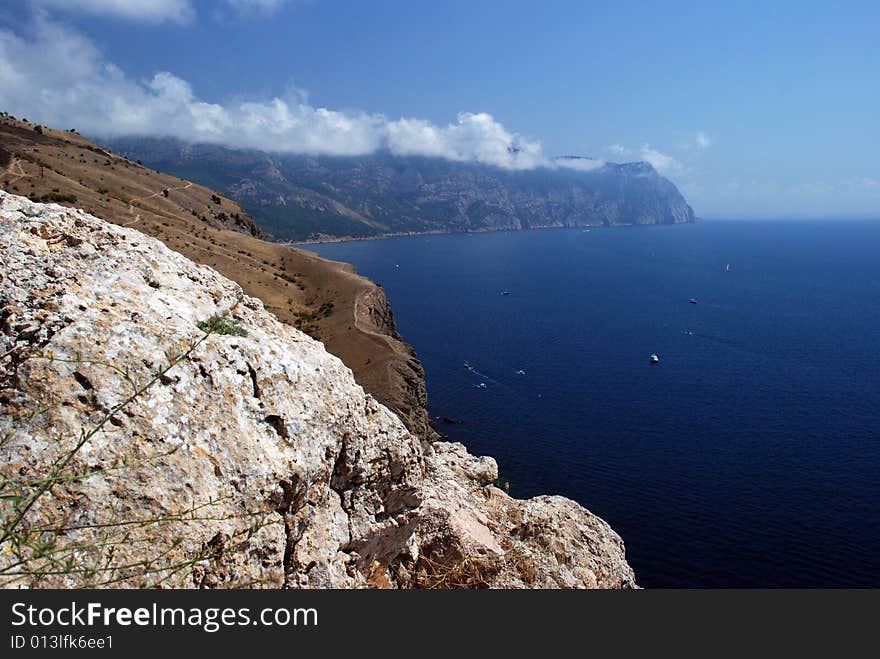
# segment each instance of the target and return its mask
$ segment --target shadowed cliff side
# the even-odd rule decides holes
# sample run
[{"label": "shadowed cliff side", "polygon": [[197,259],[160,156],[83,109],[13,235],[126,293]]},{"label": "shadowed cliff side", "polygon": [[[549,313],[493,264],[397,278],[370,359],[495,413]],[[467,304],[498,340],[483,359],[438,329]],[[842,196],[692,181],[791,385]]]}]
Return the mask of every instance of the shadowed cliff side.
[{"label": "shadowed cliff side", "polygon": [[386,298],[380,287],[340,264],[325,261],[313,254],[260,239],[260,230],[239,204],[201,185],[161,173],[94,145],[77,133],[29,124],[4,114],[0,116],[0,189],[38,201],[49,201],[83,209],[100,218],[119,225],[131,227],[163,241],[167,246],[200,264],[209,265],[237,283],[283,321],[319,339],[352,370],[358,383],[401,416],[408,428],[425,440],[436,437],[428,422],[423,371],[413,351],[397,334]]}]

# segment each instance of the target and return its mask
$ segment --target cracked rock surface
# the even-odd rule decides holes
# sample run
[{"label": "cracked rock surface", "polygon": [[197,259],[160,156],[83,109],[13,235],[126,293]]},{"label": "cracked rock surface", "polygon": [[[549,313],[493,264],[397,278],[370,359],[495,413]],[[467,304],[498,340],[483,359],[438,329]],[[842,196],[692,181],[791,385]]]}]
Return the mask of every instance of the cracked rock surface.
[{"label": "cracked rock surface", "polygon": [[[349,369],[315,340],[277,320],[237,285],[208,267],[199,266],[135,230],[110,225],[86,213],[0,192],[0,479],[5,497],[0,502],[4,539],[0,545],[0,585],[38,587],[106,586],[119,587],[635,587],[621,539],[606,523],[572,501],[557,496],[516,501],[494,486],[498,468],[493,459],[472,457],[460,444],[436,442],[423,447],[396,416],[357,386]],[[237,331],[206,334],[198,325],[214,316]]]}]

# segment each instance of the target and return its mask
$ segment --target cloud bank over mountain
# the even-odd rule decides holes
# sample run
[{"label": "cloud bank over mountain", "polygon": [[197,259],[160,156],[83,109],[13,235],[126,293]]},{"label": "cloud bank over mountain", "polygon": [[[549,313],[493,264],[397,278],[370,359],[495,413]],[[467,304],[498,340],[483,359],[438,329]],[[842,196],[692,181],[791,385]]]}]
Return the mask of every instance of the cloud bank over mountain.
[{"label": "cloud bank over mountain", "polygon": [[385,148],[395,154],[434,156],[457,161],[474,161],[509,169],[528,169],[541,166],[558,166],[543,153],[542,144],[511,132],[487,112],[460,112],[453,122],[443,125],[416,118],[389,119],[382,114],[334,110],[310,104],[306,93],[295,88],[276,98],[212,103],[200,98],[188,82],[165,70],[146,80],[133,80],[106,58],[88,37],[43,15],[37,15],[26,37],[8,30],[0,30],[0,106],[9,111],[49,125],[74,127],[87,134],[103,137],[130,135],[167,136],[187,140],[280,152],[333,155],[363,155]]}]

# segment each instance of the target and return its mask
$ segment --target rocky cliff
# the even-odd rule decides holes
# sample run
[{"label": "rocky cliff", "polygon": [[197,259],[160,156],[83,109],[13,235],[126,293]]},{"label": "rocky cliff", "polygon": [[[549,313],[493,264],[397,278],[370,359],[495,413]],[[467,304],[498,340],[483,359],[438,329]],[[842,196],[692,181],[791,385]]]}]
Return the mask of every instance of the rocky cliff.
[{"label": "rocky cliff", "polygon": [[393,408],[412,431],[427,441],[436,435],[429,425],[422,368],[412,349],[397,334],[384,292],[372,282],[356,275],[350,266],[326,261],[308,252],[261,240],[258,227],[238,204],[208,188],[155,171],[93,144],[77,133],[36,126],[0,112],[0,186],[7,191],[21,193],[35,201],[51,199],[83,209],[109,222],[131,227],[163,241],[168,246],[200,264],[209,265],[242,286],[246,293],[260,299],[276,317],[320,339],[353,370],[357,381],[382,403]]},{"label": "rocky cliff", "polygon": [[461,444],[421,443],[396,416],[357,385],[348,367],[305,334],[281,322],[233,282],[133,229],[113,226],[82,211],[38,203],[0,192],[0,511],[0,584],[7,586],[226,587],[633,587],[635,578],[625,559],[622,541],[607,524],[572,501],[555,496],[516,501],[494,486],[498,470],[492,458],[470,456]]},{"label": "rocky cliff", "polygon": [[204,144],[188,144],[169,139],[133,138],[112,141],[115,150],[159,168],[216,187],[243,205],[266,231],[278,238],[300,240],[317,236],[364,237],[384,234],[508,230],[549,227],[608,226],[626,224],[671,224],[695,221],[694,213],[676,186],[647,163],[600,163],[587,158],[567,156],[545,167],[513,171],[476,163],[450,161],[442,158],[404,157],[383,153],[354,157],[341,157],[276,154]]}]

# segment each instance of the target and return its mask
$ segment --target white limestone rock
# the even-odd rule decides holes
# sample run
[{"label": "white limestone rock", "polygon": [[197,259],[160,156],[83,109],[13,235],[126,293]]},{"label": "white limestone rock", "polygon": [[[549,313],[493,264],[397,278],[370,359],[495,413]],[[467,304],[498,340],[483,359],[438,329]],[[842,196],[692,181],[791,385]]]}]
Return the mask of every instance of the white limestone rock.
[{"label": "white limestone rock", "polygon": [[[491,485],[498,473],[493,459],[471,457],[461,445],[436,442],[425,450],[396,416],[365,393],[342,362],[305,334],[280,322],[233,282],[134,230],[111,225],[82,211],[34,202],[0,191],[0,467],[4,491],[20,497],[0,499],[0,517],[7,536],[0,545],[0,585],[35,587],[112,586],[117,587],[419,587],[634,587],[620,538],[604,522],[571,501],[555,496],[518,502]],[[198,324],[217,315],[246,331],[246,336],[202,332]]]}]

